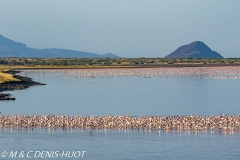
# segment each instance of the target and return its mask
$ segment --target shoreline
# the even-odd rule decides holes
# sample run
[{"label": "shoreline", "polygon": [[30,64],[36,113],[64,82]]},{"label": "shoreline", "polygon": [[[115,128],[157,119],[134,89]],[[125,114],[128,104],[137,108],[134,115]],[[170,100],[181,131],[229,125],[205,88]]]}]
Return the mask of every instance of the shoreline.
[{"label": "shoreline", "polygon": [[47,85],[39,82],[37,82],[33,81],[32,78],[20,76],[21,75],[16,75],[16,74],[21,72],[22,71],[17,71],[11,70],[6,73],[12,74],[15,78],[16,78],[20,80],[19,82],[8,82],[1,84],[0,84],[0,101],[5,100],[17,100],[13,97],[11,97],[11,94],[5,94],[1,93],[2,92],[7,91],[22,90],[28,88],[32,86],[39,85]]},{"label": "shoreline", "polygon": [[180,63],[176,63],[174,64],[140,64],[136,65],[132,64],[114,65],[76,65],[62,66],[54,65],[50,66],[46,65],[41,66],[37,65],[0,65],[0,68],[6,68],[14,70],[36,69],[113,69],[118,68],[116,69],[123,68],[160,68],[165,67],[163,68],[174,67],[215,67],[229,67],[240,66],[240,63],[238,64],[235,63],[231,64],[230,63],[226,64],[208,64],[190,63],[184,63],[178,64]]}]

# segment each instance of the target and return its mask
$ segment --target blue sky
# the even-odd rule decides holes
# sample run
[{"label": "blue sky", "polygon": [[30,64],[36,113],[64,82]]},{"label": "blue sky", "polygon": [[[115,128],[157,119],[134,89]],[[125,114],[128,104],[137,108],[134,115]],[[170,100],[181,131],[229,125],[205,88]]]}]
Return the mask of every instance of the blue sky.
[{"label": "blue sky", "polygon": [[135,0],[120,0],[118,1],[110,0],[14,0],[0,0],[0,34],[13,40],[24,43],[29,47],[38,48],[62,48],[90,52],[102,54],[110,52],[123,57],[163,57],[172,52],[180,46],[197,40],[202,41],[209,46],[212,50],[216,51],[225,57],[240,57],[240,0]]}]

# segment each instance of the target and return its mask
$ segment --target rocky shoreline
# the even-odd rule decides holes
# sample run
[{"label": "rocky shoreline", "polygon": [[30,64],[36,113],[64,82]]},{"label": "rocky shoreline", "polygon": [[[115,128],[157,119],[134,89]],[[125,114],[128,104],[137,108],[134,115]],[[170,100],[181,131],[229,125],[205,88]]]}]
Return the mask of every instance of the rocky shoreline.
[{"label": "rocky shoreline", "polygon": [[18,75],[15,74],[20,73],[20,71],[12,71],[14,70],[7,72],[14,75],[14,78],[16,78],[22,81],[18,82],[10,82],[2,84],[0,84],[0,97],[0,101],[3,100],[15,100],[15,98],[11,97],[11,94],[5,94],[1,93],[1,92],[5,91],[9,91],[20,90],[28,88],[32,86],[39,85],[47,85],[39,82],[36,82],[32,80],[32,79],[28,77],[25,77]]}]

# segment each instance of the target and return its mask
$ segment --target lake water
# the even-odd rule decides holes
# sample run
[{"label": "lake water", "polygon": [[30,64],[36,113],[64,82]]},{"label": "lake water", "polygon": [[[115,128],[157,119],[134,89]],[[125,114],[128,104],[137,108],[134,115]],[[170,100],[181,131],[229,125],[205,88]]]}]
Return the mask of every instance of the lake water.
[{"label": "lake water", "polygon": [[[105,69],[99,70],[27,70],[22,72],[21,75],[33,78],[33,80],[48,84],[44,86],[34,86],[28,89],[24,90],[10,92],[17,101],[0,101],[0,111],[2,115],[14,115],[18,114],[35,115],[79,115],[83,116],[122,115],[131,115],[135,116],[148,115],[155,115],[159,116],[172,115],[202,115],[239,114],[240,110],[239,99],[240,91],[238,87],[240,83],[239,75],[240,71],[239,67],[231,68],[215,68],[211,69],[205,68],[190,69],[186,68],[178,70],[174,69],[121,69],[109,70]],[[14,130],[2,128],[0,131],[0,154],[7,150],[7,155],[6,159],[13,159],[20,158],[19,155],[23,150],[27,160],[27,152],[31,158],[40,159],[145,159],[149,158],[154,159],[240,159],[240,154],[239,133],[224,134],[217,132],[180,132],[172,131],[168,132],[158,131],[114,130],[93,130],[93,132],[77,129],[73,130],[69,129],[63,130],[59,129],[53,130],[46,129]],[[50,151],[60,154],[56,157],[40,157],[39,152]],[[8,158],[12,151],[17,151],[17,158]],[[67,152],[75,152],[75,157],[65,156]]]}]

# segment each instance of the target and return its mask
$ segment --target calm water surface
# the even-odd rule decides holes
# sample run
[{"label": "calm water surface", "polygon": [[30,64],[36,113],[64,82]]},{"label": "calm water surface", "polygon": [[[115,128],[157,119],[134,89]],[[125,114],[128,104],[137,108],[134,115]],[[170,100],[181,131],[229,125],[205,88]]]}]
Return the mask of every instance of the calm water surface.
[{"label": "calm water surface", "polygon": [[[13,115],[17,114],[36,115],[45,115],[49,114],[62,115],[80,115],[85,116],[100,115],[132,115],[136,116],[145,115],[156,115],[160,116],[169,115],[218,115],[223,113],[228,114],[240,114],[239,95],[240,79],[205,79],[194,76],[185,77],[151,78],[122,77],[114,78],[65,78],[60,74],[45,70],[24,71],[20,75],[32,77],[34,80],[48,84],[44,86],[35,86],[25,90],[10,92],[17,101],[8,101],[0,102],[0,110],[2,115]],[[58,159],[145,159],[149,158],[154,159],[240,159],[240,154],[239,133],[225,134],[217,132],[200,132],[196,133],[192,132],[170,132],[156,131],[152,132],[148,131],[117,130],[105,130],[89,132],[88,130],[54,130],[34,129],[25,131],[23,130],[12,130],[2,128],[0,131],[0,154],[4,151],[22,151],[26,152],[31,151],[60,151],[87,151],[83,157],[75,158],[62,157]],[[47,159],[57,159],[55,158],[44,158]]]}]

